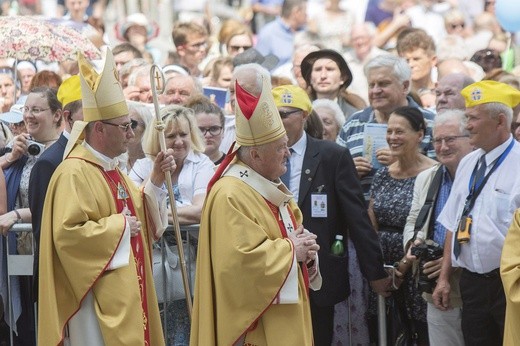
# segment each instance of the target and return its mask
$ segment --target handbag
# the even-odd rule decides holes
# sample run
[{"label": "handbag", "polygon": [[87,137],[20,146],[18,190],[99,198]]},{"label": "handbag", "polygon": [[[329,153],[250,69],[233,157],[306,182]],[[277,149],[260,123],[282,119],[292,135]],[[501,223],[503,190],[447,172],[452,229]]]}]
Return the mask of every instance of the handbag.
[{"label": "handbag", "polygon": [[[164,238],[161,238],[161,245],[164,249],[165,253],[165,259],[163,263],[162,259],[161,246],[155,246],[152,253],[153,269],[153,276],[158,303],[168,302],[178,300],[185,299],[184,285],[182,276],[181,263],[179,258],[177,246],[175,245],[169,246]],[[183,247],[189,279],[191,292],[195,278],[195,254],[195,248],[184,240]]]},{"label": "handbag", "polygon": [[418,345],[417,340],[417,335],[415,331],[415,325],[413,320],[408,319],[404,302],[404,292],[393,292],[395,294],[388,298],[387,311],[387,339],[388,345],[401,346],[414,346]]}]

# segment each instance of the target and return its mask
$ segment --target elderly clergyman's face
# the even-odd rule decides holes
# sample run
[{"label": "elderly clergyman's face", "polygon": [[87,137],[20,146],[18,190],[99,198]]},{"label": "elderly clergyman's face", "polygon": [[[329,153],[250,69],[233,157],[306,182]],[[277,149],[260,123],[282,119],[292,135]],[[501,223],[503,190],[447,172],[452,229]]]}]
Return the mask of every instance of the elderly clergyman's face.
[{"label": "elderly clergyman's face", "polygon": [[273,181],[277,179],[285,173],[287,169],[286,166],[286,162],[290,155],[287,144],[288,140],[287,135],[270,143],[263,145],[258,148],[259,157],[257,158],[259,168],[257,172],[267,179]]}]

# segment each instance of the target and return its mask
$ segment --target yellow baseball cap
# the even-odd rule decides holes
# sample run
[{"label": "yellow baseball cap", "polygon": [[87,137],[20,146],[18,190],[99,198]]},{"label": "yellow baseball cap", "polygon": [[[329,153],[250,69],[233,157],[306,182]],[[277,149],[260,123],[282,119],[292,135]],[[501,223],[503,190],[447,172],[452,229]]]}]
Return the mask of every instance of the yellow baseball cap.
[{"label": "yellow baseball cap", "polygon": [[512,108],[520,103],[520,91],[510,85],[490,80],[483,80],[470,85],[461,90],[461,94],[464,98],[466,107],[473,107],[482,104],[495,102],[502,103]]},{"label": "yellow baseball cap", "polygon": [[62,108],[68,104],[77,100],[81,100],[81,88],[80,79],[79,75],[73,75],[64,81],[60,86],[57,93],[57,97],[61,104],[62,104]]},{"label": "yellow baseball cap", "polygon": [[312,112],[312,104],[308,95],[303,89],[297,86],[293,85],[283,85],[285,86],[280,86],[273,89],[272,92],[275,102],[276,107],[291,107],[300,109],[308,113]]}]

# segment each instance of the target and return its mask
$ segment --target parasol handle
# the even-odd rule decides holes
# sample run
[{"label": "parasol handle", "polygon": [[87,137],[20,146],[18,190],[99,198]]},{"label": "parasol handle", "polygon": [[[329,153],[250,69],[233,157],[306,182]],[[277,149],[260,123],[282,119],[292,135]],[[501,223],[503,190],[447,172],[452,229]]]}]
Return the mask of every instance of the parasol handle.
[{"label": "parasol handle", "polygon": [[[176,203],[175,202],[173,188],[170,172],[165,172],[165,179],[169,197],[170,205],[173,221],[174,234],[176,239],[180,263],[187,306],[189,316],[191,321],[192,305],[191,293],[188,278],[186,262],[184,254],[183,244],[177,213]],[[158,132],[160,146],[162,151],[166,151],[166,145],[164,132],[165,126],[160,115],[158,97],[158,92],[162,93],[164,90],[164,86],[166,81],[163,73],[159,66],[155,65],[151,65],[150,74],[150,80],[154,106],[156,119],[156,123],[155,128]],[[163,86],[159,92],[157,86],[162,79]]]}]

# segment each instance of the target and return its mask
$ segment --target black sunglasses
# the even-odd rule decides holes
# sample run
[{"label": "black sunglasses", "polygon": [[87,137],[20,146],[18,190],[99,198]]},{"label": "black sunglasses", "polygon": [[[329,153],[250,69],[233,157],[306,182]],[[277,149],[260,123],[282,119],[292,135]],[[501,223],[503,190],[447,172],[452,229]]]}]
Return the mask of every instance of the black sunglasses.
[{"label": "black sunglasses", "polygon": [[100,121],[103,123],[109,125],[116,126],[120,128],[126,132],[130,128],[133,130],[137,128],[138,124],[139,123],[135,120],[131,120],[129,123],[123,124],[116,124],[105,121]]},{"label": "black sunglasses", "polygon": [[280,116],[283,120],[292,114],[300,112],[302,112],[302,110],[300,109],[294,109],[296,110],[286,111],[279,111]]}]

